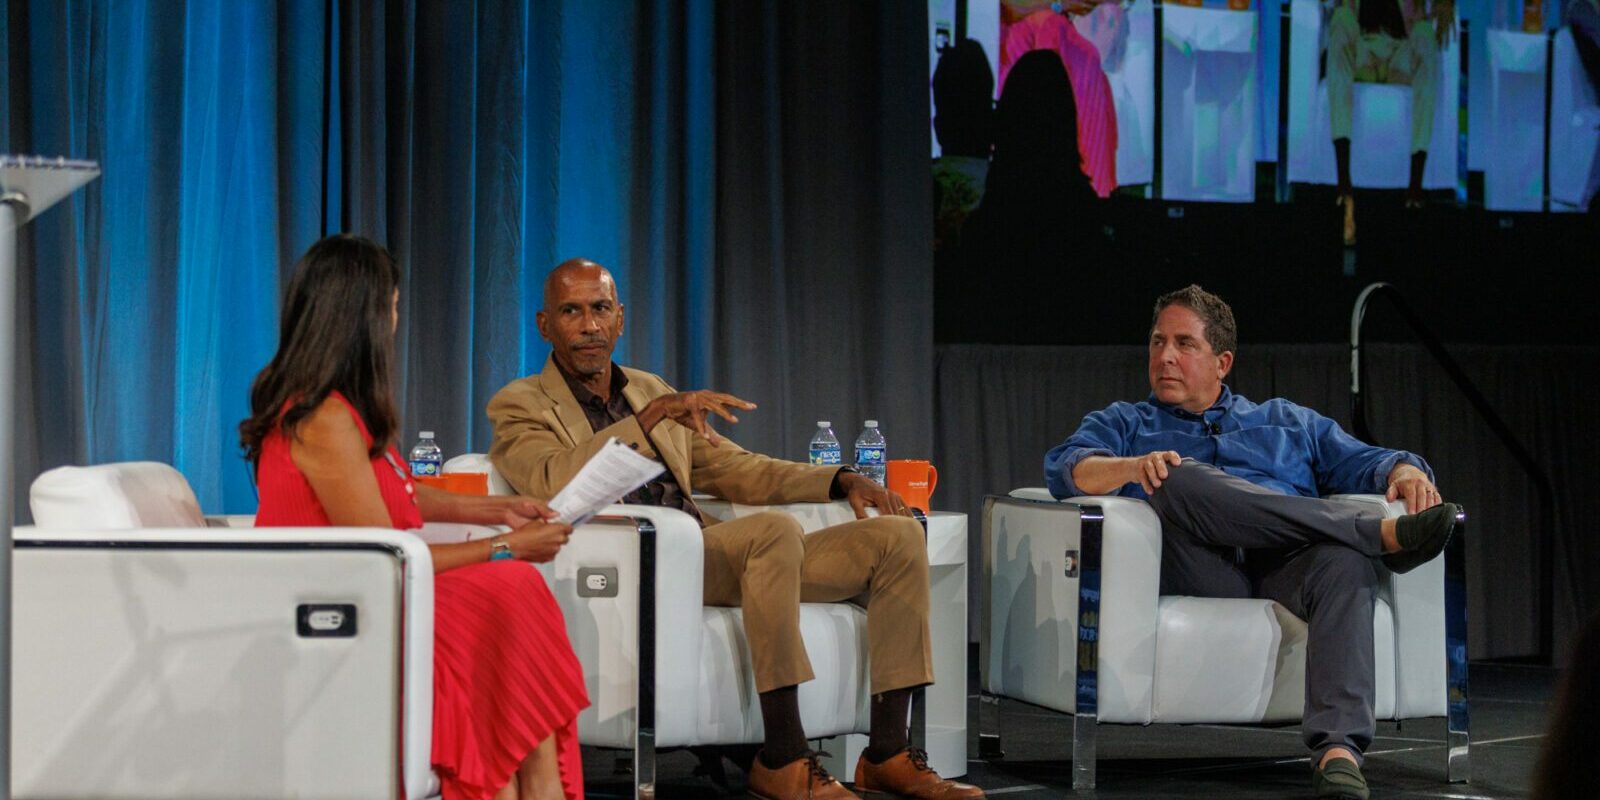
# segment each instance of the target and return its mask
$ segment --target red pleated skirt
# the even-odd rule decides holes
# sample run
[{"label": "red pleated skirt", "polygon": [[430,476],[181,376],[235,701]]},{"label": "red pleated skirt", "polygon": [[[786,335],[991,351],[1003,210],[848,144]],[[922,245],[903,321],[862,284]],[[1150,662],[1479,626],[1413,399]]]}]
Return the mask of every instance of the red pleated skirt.
[{"label": "red pleated skirt", "polygon": [[434,720],[432,762],[441,781],[443,800],[487,800],[508,782],[515,769],[540,742],[554,734],[563,785],[568,800],[583,799],[582,766],[577,737],[576,716],[588,703],[582,671],[565,632],[563,615],[541,574],[525,561],[504,560],[454,569],[435,575]]}]

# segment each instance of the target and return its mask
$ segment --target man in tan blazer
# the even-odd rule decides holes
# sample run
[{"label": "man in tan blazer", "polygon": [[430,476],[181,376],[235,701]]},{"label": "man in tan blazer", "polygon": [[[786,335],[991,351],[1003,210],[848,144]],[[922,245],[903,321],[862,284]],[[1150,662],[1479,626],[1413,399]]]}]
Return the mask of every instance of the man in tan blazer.
[{"label": "man in tan blazer", "polygon": [[[598,264],[577,258],[559,265],[547,278],[538,328],[553,350],[542,373],[512,382],[493,397],[487,410],[495,432],[490,456],[498,471],[523,495],[553,497],[611,436],[666,465],[664,474],[624,500],[628,502],[675,507],[697,518],[704,528],[705,604],[742,607],[765,724],[765,743],[747,779],[752,795],[774,799],[856,797],[823,770],[801,727],[796,688],[814,676],[799,630],[799,603],[866,598],[873,705],[870,743],[856,767],[856,790],[919,798],[981,798],[981,790],[940,778],[927,764],[925,753],[909,747],[906,726],[911,690],[933,682],[928,619],[928,569],[924,535],[901,498],[852,469],[799,464],[749,452],[719,435],[707,422],[711,413],[736,423],[735,410],[753,410],[755,405],[730,395],[708,391],[678,392],[654,374],[616,366],[610,358],[623,329],[623,312],[611,275]],[[702,514],[690,496],[697,489],[746,505],[848,499],[859,520],[806,535],[791,516],[774,511],[720,523]],[[882,516],[866,518],[868,506],[879,508]]]}]

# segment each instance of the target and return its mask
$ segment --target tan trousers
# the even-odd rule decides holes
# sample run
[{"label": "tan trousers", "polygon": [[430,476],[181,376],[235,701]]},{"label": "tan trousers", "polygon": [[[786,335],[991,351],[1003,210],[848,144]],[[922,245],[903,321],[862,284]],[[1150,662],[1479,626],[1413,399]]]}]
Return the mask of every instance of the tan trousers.
[{"label": "tan trousers", "polygon": [[1441,73],[1434,23],[1424,20],[1414,22],[1407,37],[1398,40],[1383,33],[1363,33],[1359,27],[1356,11],[1346,4],[1333,10],[1329,25],[1327,60],[1327,82],[1332,139],[1350,138],[1353,125],[1354,83],[1359,82],[1410,85],[1412,93],[1410,153],[1425,152],[1431,142],[1434,120],[1434,104]]},{"label": "tan trousers", "polygon": [[794,517],[780,512],[765,512],[713,525],[705,529],[704,603],[710,606],[741,607],[759,693],[802,683],[814,677],[799,628],[799,603],[855,600],[866,608],[871,688],[874,694],[933,683],[929,626],[929,577],[924,529],[909,517],[885,516],[843,524],[805,535]]}]

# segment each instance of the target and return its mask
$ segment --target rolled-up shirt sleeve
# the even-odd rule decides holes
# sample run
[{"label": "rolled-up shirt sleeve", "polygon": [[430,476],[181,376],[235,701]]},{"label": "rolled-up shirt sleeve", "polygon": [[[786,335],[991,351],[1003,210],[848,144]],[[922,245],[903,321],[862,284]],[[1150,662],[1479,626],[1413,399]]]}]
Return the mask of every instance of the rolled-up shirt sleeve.
[{"label": "rolled-up shirt sleeve", "polygon": [[1044,471],[1047,488],[1054,497],[1060,499],[1084,494],[1073,480],[1072,473],[1077,464],[1087,457],[1098,456],[1117,457],[1127,450],[1132,410],[1124,403],[1118,403],[1106,409],[1087,414],[1075,433],[1044,455]]},{"label": "rolled-up shirt sleeve", "polygon": [[1321,494],[1356,493],[1384,494],[1387,490],[1389,474],[1401,463],[1409,464],[1423,471],[1431,481],[1435,480],[1433,471],[1424,459],[1410,452],[1378,447],[1364,443],[1347,433],[1334,421],[1308,409],[1300,409],[1311,417],[1306,427],[1314,434],[1314,467]]}]

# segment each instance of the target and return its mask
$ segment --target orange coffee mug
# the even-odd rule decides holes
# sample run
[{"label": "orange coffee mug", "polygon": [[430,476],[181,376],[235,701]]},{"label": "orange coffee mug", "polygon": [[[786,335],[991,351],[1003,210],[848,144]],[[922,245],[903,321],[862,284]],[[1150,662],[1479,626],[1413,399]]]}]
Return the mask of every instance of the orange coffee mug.
[{"label": "orange coffee mug", "polygon": [[927,513],[932,493],[936,487],[938,478],[937,470],[927,460],[895,459],[887,462],[886,474],[887,488],[899,494],[909,506]]}]

